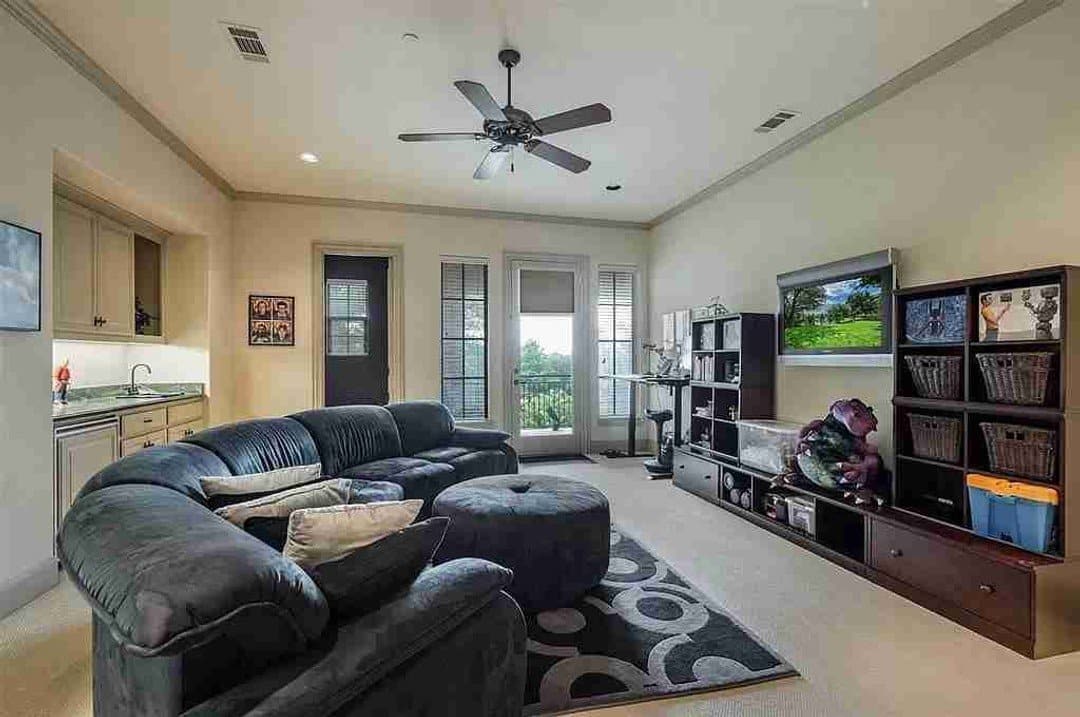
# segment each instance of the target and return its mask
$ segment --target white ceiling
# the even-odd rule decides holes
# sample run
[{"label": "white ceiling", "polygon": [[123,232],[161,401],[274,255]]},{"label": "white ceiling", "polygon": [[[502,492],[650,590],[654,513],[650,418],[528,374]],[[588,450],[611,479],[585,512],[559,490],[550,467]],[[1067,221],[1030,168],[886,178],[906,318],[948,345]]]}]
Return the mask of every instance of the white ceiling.
[{"label": "white ceiling", "polygon": [[[39,9],[238,190],[452,206],[636,221],[649,220],[1009,8],[1010,0],[540,0],[35,0]],[[598,101],[612,108],[613,123],[550,136],[549,141],[593,160],[591,170],[575,176],[534,157],[518,156],[516,172],[482,183],[470,178],[486,147],[481,143],[402,144],[395,137],[401,131],[478,131],[481,118],[450,83],[459,78],[483,82],[501,104],[505,99],[505,73],[494,56],[508,42],[524,54],[514,77],[514,103],[538,117]],[[272,60],[266,65],[241,60],[229,45],[220,20],[260,27]],[[756,134],[752,129],[779,108],[798,110],[800,116],[772,134]],[[317,152],[322,162],[311,166],[297,160],[301,151]],[[621,193],[604,191],[609,181],[623,184]],[[402,41],[405,31],[421,36],[416,44]]]}]

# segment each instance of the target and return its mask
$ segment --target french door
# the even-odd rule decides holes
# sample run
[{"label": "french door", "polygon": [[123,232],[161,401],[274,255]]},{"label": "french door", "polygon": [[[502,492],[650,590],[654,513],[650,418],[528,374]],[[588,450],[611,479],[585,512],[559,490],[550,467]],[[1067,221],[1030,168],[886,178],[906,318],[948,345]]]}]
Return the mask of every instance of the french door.
[{"label": "french door", "polygon": [[586,447],[588,369],[584,359],[587,354],[588,330],[584,266],[576,257],[513,259],[508,260],[508,321],[506,353],[508,360],[507,412],[514,445],[522,456],[573,455],[582,453]]}]

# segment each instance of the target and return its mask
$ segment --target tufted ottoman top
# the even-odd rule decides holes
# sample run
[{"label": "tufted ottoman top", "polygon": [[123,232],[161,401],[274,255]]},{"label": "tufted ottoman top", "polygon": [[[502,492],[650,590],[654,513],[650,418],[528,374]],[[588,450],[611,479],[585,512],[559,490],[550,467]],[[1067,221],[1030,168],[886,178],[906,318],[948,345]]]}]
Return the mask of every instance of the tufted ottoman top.
[{"label": "tufted ottoman top", "polygon": [[514,516],[521,518],[528,516],[539,517],[593,512],[599,509],[606,511],[609,503],[603,493],[594,487],[581,481],[558,476],[534,474],[481,477],[451,487],[442,492],[436,500],[441,515],[465,514],[477,516]]}]

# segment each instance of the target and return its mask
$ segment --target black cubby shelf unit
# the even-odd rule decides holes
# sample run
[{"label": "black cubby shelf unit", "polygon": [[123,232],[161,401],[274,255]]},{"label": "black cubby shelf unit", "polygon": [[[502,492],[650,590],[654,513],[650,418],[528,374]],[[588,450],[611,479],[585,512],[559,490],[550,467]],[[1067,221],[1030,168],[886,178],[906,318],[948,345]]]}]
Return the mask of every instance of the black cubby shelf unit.
[{"label": "black cubby shelf unit", "polygon": [[738,437],[737,420],[744,418],[768,418],[773,416],[776,343],[775,315],[770,314],[739,313],[694,320],[692,324],[692,368],[690,389],[691,403],[690,439],[688,449],[707,456],[738,460]]},{"label": "black cubby shelf unit", "polygon": [[[1053,542],[1047,553],[1054,557],[1080,558],[1080,506],[1068,503],[1069,484],[1080,482],[1080,464],[1069,470],[1078,449],[1069,445],[1068,439],[1079,430],[1080,398],[1080,331],[1068,331],[1076,322],[1080,275],[1076,267],[1054,267],[904,289],[895,292],[896,310],[895,334],[894,439],[897,455],[891,498],[895,508],[969,532],[972,524],[966,479],[972,473],[1053,488],[1059,493]],[[980,296],[987,292],[1012,292],[1029,286],[1059,285],[1059,328],[1055,335],[996,341],[980,340]],[[992,401],[978,356],[1030,352],[1049,353],[1051,365],[1043,402],[1036,406]],[[1048,478],[993,469],[982,424],[995,423],[1054,431],[1054,471]],[[964,341],[939,344],[914,342],[905,335],[906,313],[909,302],[950,296],[965,296]],[[957,419],[961,422],[959,456],[956,461],[928,459],[914,449],[910,415]],[[960,361],[960,395],[942,399],[920,396],[907,360],[909,356],[956,356]],[[1017,297],[1013,311],[1028,312]]]}]

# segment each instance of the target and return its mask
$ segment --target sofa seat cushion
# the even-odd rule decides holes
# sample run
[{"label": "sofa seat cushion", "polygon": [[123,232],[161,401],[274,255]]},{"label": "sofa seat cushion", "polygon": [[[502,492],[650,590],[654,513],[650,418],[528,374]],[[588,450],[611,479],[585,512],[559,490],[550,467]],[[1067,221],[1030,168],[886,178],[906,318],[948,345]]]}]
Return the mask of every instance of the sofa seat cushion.
[{"label": "sofa seat cushion", "polygon": [[326,475],[342,476],[344,471],[353,466],[403,455],[398,429],[390,412],[385,407],[370,405],[342,406],[305,411],[291,416],[308,430],[315,441]]},{"label": "sofa seat cushion", "polygon": [[516,472],[516,466],[505,451],[494,449],[473,449],[448,461],[457,474],[459,481],[480,477]]},{"label": "sofa seat cushion", "polygon": [[229,473],[229,468],[213,452],[193,444],[174,443],[140,451],[113,463],[101,470],[88,481],[79,492],[79,498],[109,486],[134,484],[155,485],[168,488],[204,504],[208,501],[199,481],[202,476]]},{"label": "sofa seat cushion", "polygon": [[321,461],[313,438],[301,424],[289,418],[270,418],[243,421],[210,428],[183,440],[187,443],[195,444],[216,454],[228,467],[230,473],[235,475],[260,473],[288,467],[310,465]]},{"label": "sofa seat cushion", "polygon": [[137,656],[176,655],[229,631],[231,623],[242,620],[249,630],[253,624],[265,624],[268,631],[293,633],[299,646],[319,637],[329,621],[329,609],[324,596],[304,570],[272,548],[175,491],[156,486],[122,485],[99,490],[78,500],[69,510],[57,540],[57,552],[63,567],[118,643]]},{"label": "sofa seat cushion", "polygon": [[455,459],[473,452],[473,449],[465,447],[443,446],[422,451],[413,455],[412,457],[432,462],[447,463]]},{"label": "sofa seat cushion", "polygon": [[401,486],[405,499],[421,499],[425,502],[419,518],[424,519],[430,515],[431,502],[437,494],[460,480],[453,466],[443,463],[435,463],[412,457],[399,457],[372,462],[352,467],[338,475],[344,477],[391,482]]}]

